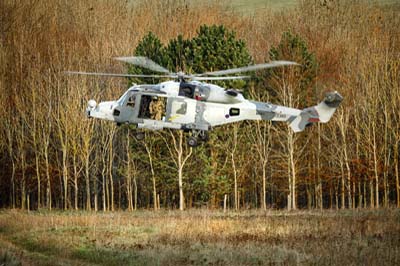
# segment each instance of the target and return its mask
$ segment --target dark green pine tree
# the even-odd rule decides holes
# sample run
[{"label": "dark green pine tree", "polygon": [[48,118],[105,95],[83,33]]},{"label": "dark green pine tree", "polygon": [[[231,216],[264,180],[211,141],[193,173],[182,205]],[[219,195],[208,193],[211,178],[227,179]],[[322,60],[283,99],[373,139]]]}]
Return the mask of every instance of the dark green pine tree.
[{"label": "dark green pine tree", "polygon": [[[172,72],[182,71],[186,73],[200,73],[244,66],[248,65],[252,63],[252,59],[243,40],[237,39],[235,33],[227,29],[223,26],[211,25],[213,26],[202,25],[197,33],[197,36],[191,39],[184,39],[182,35],[178,35],[175,39],[171,39],[167,45],[163,46],[159,38],[150,32],[141,40],[135,50],[135,56],[144,56],[165,67]],[[219,85],[230,88],[243,89],[247,83],[242,80],[218,82]],[[128,72],[131,74],[154,74],[154,72],[135,66],[130,66]],[[139,79],[133,79],[138,83],[143,83],[147,80]],[[154,82],[159,81],[154,79]]]},{"label": "dark green pine tree", "polygon": [[[134,52],[134,56],[143,56],[148,58],[162,66],[166,66],[168,61],[166,56],[165,49],[159,38],[153,33],[149,31],[138,44]],[[128,74],[160,74],[148,69],[129,64],[128,67]],[[130,83],[136,83],[140,84],[145,83],[158,83],[162,81],[157,78],[146,78],[148,79],[140,78],[132,78]]]},{"label": "dark green pine tree", "polygon": [[266,72],[267,86],[269,91],[271,91],[274,96],[274,86],[277,86],[276,82],[280,82],[280,80],[287,78],[290,70],[291,80],[294,86],[292,86],[295,90],[294,94],[302,98],[301,105],[306,106],[309,104],[315,104],[315,100],[321,95],[317,95],[315,83],[318,67],[317,59],[313,53],[309,51],[306,43],[298,34],[293,34],[289,31],[283,33],[280,43],[276,47],[272,47],[269,51],[269,56],[270,60],[285,60],[294,61],[300,64],[300,66],[296,66],[273,68]]},{"label": "dark green pine tree", "polygon": [[[248,51],[244,41],[236,38],[235,32],[227,29],[223,26],[211,25],[213,26],[202,25],[197,33],[197,36],[192,39],[192,45],[193,57],[191,62],[193,71],[197,73],[201,73],[209,71],[214,71],[250,65],[253,61]],[[218,82],[219,85],[230,88],[243,89],[247,82],[243,80],[236,80],[234,81],[230,81]]]},{"label": "dark green pine tree", "polygon": [[167,46],[164,49],[167,62],[167,67],[175,72],[193,73],[192,68],[192,62],[194,53],[192,47],[192,40],[185,40],[182,35],[178,35],[176,39],[171,39]]}]

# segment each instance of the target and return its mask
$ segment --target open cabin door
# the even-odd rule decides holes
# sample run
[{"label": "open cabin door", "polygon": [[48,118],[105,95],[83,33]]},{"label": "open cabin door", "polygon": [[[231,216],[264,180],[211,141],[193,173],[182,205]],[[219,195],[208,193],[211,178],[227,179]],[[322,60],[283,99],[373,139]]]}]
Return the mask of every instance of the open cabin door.
[{"label": "open cabin door", "polygon": [[165,120],[167,103],[167,98],[165,97],[154,95],[141,95],[139,112],[137,117],[143,119],[147,119],[161,121]]}]

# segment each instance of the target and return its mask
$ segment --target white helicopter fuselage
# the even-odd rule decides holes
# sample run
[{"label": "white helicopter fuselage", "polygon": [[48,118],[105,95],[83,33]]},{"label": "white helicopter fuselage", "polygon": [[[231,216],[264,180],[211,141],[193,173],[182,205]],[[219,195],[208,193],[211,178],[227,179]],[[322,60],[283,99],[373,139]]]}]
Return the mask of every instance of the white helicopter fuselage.
[{"label": "white helicopter fuselage", "polygon": [[315,122],[327,122],[333,114],[343,98],[336,92],[331,93],[318,105],[303,110],[266,103],[246,100],[241,93],[234,90],[227,90],[217,85],[193,81],[188,83],[182,82],[168,81],[155,85],[136,85],[129,88],[119,100],[102,102],[97,105],[94,100],[89,100],[87,111],[89,117],[113,121],[119,124],[129,123],[134,124],[139,128],[145,128],[155,130],[166,128],[200,131],[207,131],[216,126],[246,120],[260,120],[287,121],[295,132],[301,131],[309,124]]}]

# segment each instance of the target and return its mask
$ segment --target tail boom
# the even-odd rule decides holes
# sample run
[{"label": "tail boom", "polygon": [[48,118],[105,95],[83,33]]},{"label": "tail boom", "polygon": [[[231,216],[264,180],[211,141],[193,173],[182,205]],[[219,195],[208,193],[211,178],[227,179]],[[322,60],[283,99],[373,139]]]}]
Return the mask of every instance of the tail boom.
[{"label": "tail boom", "polygon": [[303,109],[299,115],[289,120],[289,124],[291,128],[292,128],[294,132],[299,132],[304,130],[306,126],[308,126],[316,122],[326,123],[330,120],[337,108],[340,104],[344,98],[336,91],[332,92],[328,92],[325,97],[323,101],[316,106]]}]

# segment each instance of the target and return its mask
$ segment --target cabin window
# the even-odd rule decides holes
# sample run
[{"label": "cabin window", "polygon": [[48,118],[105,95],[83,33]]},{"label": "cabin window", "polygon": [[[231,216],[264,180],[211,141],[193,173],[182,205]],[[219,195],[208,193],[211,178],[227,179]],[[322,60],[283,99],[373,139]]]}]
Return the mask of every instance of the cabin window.
[{"label": "cabin window", "polygon": [[177,110],[176,111],[177,114],[185,115],[187,111],[187,104],[188,103],[185,102],[181,103],[180,108]]},{"label": "cabin window", "polygon": [[238,108],[230,108],[229,113],[230,116],[236,116],[240,115],[240,109]]},{"label": "cabin window", "polygon": [[196,87],[195,85],[188,83],[181,82],[180,85],[179,92],[179,96],[182,96],[190,98],[194,98],[195,87]]}]

